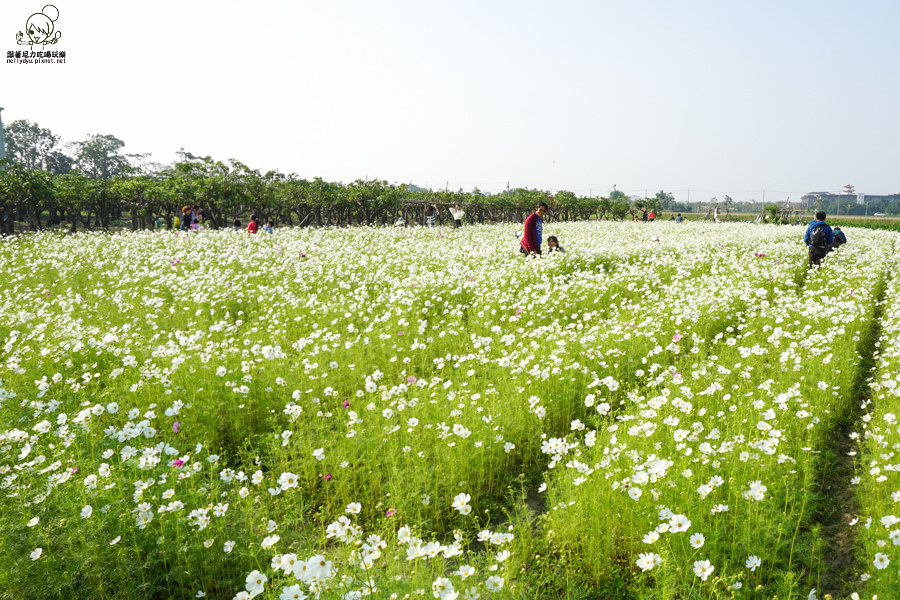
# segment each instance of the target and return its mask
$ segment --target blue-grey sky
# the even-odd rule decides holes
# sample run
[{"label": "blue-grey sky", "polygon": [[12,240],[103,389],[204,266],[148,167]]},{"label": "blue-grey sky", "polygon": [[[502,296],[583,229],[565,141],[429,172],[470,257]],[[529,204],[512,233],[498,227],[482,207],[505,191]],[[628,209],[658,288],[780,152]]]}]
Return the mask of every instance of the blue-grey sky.
[{"label": "blue-grey sky", "polygon": [[[255,168],[344,181],[367,177],[439,187],[498,191],[508,185],[606,195],[613,186],[635,195],[664,189],[694,201],[730,194],[736,199],[795,199],[807,191],[836,191],[849,182],[869,194],[900,192],[898,168],[900,129],[897,28],[900,18],[898,1],[517,1],[307,1],[161,0],[141,3],[106,0],[57,0],[59,41],[52,49],[68,51],[66,64],[39,65],[1,64],[0,93],[3,120],[29,119],[73,142],[93,133],[113,134],[125,141],[128,152],[151,152],[155,161],[170,162],[179,148],[221,159],[237,158]],[[0,50],[17,50],[15,36],[32,12],[41,12],[44,0],[0,4]]]}]

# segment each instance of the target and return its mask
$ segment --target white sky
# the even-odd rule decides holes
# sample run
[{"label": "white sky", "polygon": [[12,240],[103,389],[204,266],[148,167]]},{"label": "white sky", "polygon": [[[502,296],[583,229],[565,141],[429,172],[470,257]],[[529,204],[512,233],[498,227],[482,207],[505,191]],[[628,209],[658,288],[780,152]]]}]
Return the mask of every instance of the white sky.
[{"label": "white sky", "polygon": [[439,188],[498,191],[507,185],[606,195],[613,186],[632,194],[673,191],[678,199],[704,200],[727,193],[738,199],[781,200],[811,191],[839,190],[847,182],[870,194],[900,192],[897,164],[900,157],[900,83],[899,2],[891,1],[527,1],[307,1],[159,0],[154,2],[56,1],[61,39],[52,49],[68,52],[66,65],[5,64],[30,13],[40,12],[46,0],[0,2],[0,104],[4,123],[26,118],[73,142],[94,133],[112,134],[125,141],[127,152],[150,152],[158,162],[171,162],[179,148],[223,160],[235,157],[252,167],[338,181],[369,177]]}]

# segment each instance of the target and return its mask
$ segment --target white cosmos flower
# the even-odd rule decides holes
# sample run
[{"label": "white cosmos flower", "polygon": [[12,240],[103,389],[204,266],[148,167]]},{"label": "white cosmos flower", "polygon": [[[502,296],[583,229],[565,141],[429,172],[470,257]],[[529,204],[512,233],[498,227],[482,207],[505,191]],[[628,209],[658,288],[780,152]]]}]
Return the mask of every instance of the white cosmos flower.
[{"label": "white cosmos flower", "polygon": [[705,541],[705,536],[701,533],[695,533],[690,536],[689,541],[690,545],[695,549],[699,549],[704,545]]},{"label": "white cosmos flower", "polygon": [[673,533],[685,532],[691,527],[691,521],[684,515],[678,514],[672,516],[669,522],[669,531]]},{"label": "white cosmos flower", "polygon": [[714,571],[715,567],[707,560],[702,560],[693,562],[693,570],[696,576],[700,578],[702,581],[706,581],[710,574]]},{"label": "white cosmos flower", "polygon": [[301,587],[297,584],[284,587],[279,597],[279,600],[304,600],[309,597],[303,592]]},{"label": "white cosmos flower", "polygon": [[246,578],[246,584],[245,588],[252,597],[258,595],[264,591],[264,586],[267,580],[266,576],[258,570],[253,570]]},{"label": "white cosmos flower", "polygon": [[85,505],[81,510],[81,517],[84,519],[90,518],[92,516],[93,510],[92,506],[90,505]]},{"label": "white cosmos flower", "polygon": [[504,579],[496,575],[491,575],[485,582],[485,586],[488,591],[492,593],[497,593],[503,588],[504,584]]},{"label": "white cosmos flower", "polygon": [[662,559],[661,556],[655,553],[640,553],[636,565],[643,571],[647,571],[662,563]]},{"label": "white cosmos flower", "polygon": [[293,488],[298,486],[298,480],[296,475],[289,472],[285,472],[281,474],[278,480],[279,486],[284,490]]},{"label": "white cosmos flower", "polygon": [[658,532],[654,530],[649,532],[643,536],[643,542],[647,544],[653,544],[658,540],[660,536]]},{"label": "white cosmos flower", "polygon": [[745,566],[753,572],[761,565],[761,559],[755,555],[750,555],[746,561]]},{"label": "white cosmos flower", "polygon": [[261,549],[267,549],[274,545],[280,540],[280,536],[276,534],[274,535],[268,536],[263,539],[260,545]]},{"label": "white cosmos flower", "polygon": [[346,512],[348,514],[359,514],[361,511],[361,504],[355,502],[347,505]]},{"label": "white cosmos flower", "polygon": [[452,574],[459,576],[464,579],[472,575],[476,572],[475,568],[469,565],[462,565]]},{"label": "white cosmos flower", "polygon": [[460,493],[453,499],[452,506],[455,510],[459,510],[463,507],[467,505],[471,500],[471,495],[464,493]]},{"label": "white cosmos flower", "polygon": [[443,600],[458,597],[451,581],[444,577],[438,577],[432,584],[432,593],[434,597]]},{"label": "white cosmos flower", "polygon": [[43,551],[42,548],[38,547],[39,548],[35,548],[30,554],[30,557],[32,561],[34,561],[38,560],[41,556]]},{"label": "white cosmos flower", "polygon": [[876,568],[880,570],[886,568],[890,563],[889,557],[885,554],[881,553],[876,553],[873,563]]}]

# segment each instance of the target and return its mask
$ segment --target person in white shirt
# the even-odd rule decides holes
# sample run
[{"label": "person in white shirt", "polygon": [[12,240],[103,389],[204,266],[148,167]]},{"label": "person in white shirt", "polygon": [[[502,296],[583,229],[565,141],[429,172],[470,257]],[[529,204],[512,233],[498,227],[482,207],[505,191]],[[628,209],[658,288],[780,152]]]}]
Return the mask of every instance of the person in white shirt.
[{"label": "person in white shirt", "polygon": [[455,228],[461,228],[462,220],[466,212],[462,210],[459,204],[454,205],[456,206],[450,208],[450,212],[453,219]]}]

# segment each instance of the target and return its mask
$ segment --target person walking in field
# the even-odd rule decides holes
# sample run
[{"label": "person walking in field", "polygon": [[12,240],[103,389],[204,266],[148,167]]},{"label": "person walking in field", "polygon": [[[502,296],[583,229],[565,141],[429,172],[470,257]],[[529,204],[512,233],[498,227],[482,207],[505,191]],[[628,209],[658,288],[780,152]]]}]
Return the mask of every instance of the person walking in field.
[{"label": "person walking in field", "polygon": [[548,209],[548,205],[544,202],[540,202],[534,213],[527,217],[524,223],[524,232],[520,242],[520,252],[524,254],[541,254],[542,230],[542,218]]},{"label": "person walking in field", "polygon": [[252,234],[257,234],[259,227],[259,223],[258,216],[254,214],[255,215],[251,215],[251,219],[248,225],[247,231]]},{"label": "person walking in field", "polygon": [[804,241],[809,249],[809,266],[818,265],[830,250],[834,240],[834,235],[830,226],[825,223],[827,215],[822,210],[815,213],[815,219],[811,221],[804,235]]}]

